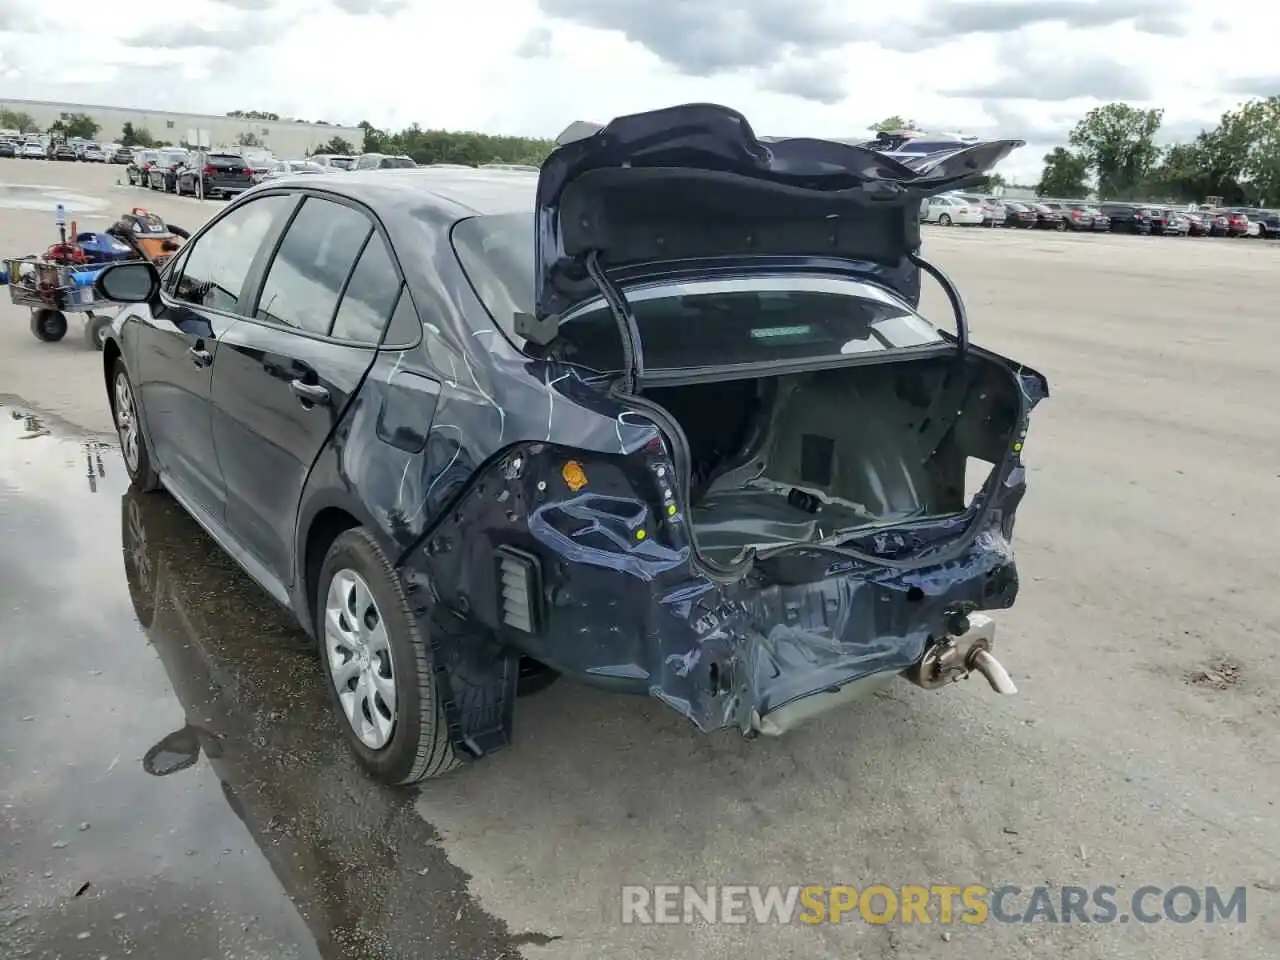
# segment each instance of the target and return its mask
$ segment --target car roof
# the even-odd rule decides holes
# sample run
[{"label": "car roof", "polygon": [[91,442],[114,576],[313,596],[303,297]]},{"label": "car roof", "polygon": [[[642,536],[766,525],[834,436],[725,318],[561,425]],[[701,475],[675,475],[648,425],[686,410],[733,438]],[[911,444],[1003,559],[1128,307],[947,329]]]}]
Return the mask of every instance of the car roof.
[{"label": "car roof", "polygon": [[325,186],[375,208],[387,204],[397,204],[412,200],[419,204],[425,201],[458,219],[470,216],[533,212],[538,176],[533,172],[472,168],[420,167],[414,168],[357,171],[310,176],[302,186],[319,189]]}]

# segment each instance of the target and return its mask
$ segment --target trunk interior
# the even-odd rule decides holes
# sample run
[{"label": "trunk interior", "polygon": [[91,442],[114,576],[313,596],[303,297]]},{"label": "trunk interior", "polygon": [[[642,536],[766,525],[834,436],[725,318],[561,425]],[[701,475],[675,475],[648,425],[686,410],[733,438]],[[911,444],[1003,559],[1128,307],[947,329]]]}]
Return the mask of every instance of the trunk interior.
[{"label": "trunk interior", "polygon": [[1003,363],[970,353],[962,362],[953,356],[743,380],[646,390],[645,395],[665,408],[685,429],[692,458],[690,514],[701,552],[711,561],[730,563],[749,547],[763,548],[824,539],[834,534],[961,512],[1013,442],[1021,405],[1017,379]]}]

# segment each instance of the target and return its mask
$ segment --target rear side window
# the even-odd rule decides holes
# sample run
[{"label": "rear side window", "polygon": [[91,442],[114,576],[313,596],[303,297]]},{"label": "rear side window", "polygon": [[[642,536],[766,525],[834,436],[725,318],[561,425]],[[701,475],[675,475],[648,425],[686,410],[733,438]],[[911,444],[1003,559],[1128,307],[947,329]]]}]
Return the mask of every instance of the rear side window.
[{"label": "rear side window", "polygon": [[274,223],[295,201],[292,196],[270,195],[249,201],[224,216],[188,245],[181,275],[173,286],[172,295],[177,299],[196,305],[232,313],[242,313],[240,295],[250,268]]},{"label": "rear side window", "polygon": [[396,305],[400,290],[400,280],[383,238],[375,233],[370,238],[351,276],[335,317],[331,335],[336,338],[372,344],[378,343]]},{"label": "rear side window", "polygon": [[265,322],[279,324],[315,334],[327,335],[330,330],[341,292],[374,226],[366,215],[348,206],[314,197],[308,197],[288,228],[270,267],[258,301],[256,318]]}]

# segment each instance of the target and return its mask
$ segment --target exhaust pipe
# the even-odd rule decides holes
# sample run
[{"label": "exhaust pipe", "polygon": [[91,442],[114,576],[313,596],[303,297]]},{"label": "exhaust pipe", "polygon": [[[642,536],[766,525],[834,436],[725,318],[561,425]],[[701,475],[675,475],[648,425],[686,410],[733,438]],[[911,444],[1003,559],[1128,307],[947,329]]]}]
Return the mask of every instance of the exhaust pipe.
[{"label": "exhaust pipe", "polygon": [[1017,688],[1006,670],[990,651],[994,643],[995,623],[991,617],[976,612],[966,616],[958,617],[954,633],[945,637],[927,650],[918,664],[906,674],[911,681],[926,689],[938,689],[965,678],[975,671],[984,677],[995,692],[1004,695],[1016,694]]}]

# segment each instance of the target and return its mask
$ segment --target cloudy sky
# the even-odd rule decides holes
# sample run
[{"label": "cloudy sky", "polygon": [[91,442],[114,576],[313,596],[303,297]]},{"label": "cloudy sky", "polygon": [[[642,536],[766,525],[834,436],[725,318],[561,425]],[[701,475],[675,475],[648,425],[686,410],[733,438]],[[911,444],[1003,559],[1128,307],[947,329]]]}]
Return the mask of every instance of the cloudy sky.
[{"label": "cloudy sky", "polygon": [[1280,58],[1275,55],[1280,8],[1262,0],[897,0],[889,4],[859,4],[843,0],[422,0],[194,0],[128,9],[164,11],[164,17],[128,14],[116,0],[61,0],[45,4],[0,2],[0,96],[218,113],[247,108],[345,124],[367,119],[384,128],[421,125],[552,137],[572,119],[597,119],[680,102],[713,100],[744,111],[758,132],[779,135],[856,136],[885,115],[900,114],[930,129],[1024,137],[1030,145],[1005,164],[1005,172],[1034,179],[1042,156],[1094,104],[1119,99],[1166,108],[1167,136],[1191,135],[1245,97],[1280,93]]}]

